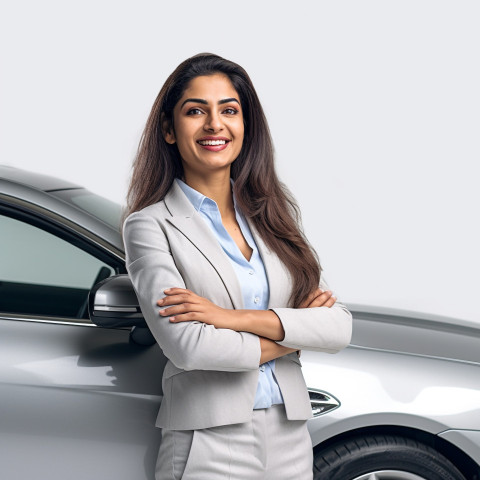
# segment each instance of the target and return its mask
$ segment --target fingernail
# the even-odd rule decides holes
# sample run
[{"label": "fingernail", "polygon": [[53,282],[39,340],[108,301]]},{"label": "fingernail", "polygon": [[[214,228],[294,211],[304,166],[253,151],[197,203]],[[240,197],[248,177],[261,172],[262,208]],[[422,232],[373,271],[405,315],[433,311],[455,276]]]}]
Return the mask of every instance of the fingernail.
[{"label": "fingernail", "polygon": [[157,305],[159,305],[159,306],[163,304],[164,300],[162,299],[161,299],[157,301]]},{"label": "fingernail", "polygon": [[170,317],[169,321],[170,319],[170,322],[174,323],[175,321],[175,317]]},{"label": "fingernail", "polygon": [[168,288],[164,290],[165,293],[169,292],[171,289],[172,288]]},{"label": "fingernail", "polygon": [[160,315],[164,315],[165,314],[165,310],[163,309],[164,310],[160,310],[159,313]]}]

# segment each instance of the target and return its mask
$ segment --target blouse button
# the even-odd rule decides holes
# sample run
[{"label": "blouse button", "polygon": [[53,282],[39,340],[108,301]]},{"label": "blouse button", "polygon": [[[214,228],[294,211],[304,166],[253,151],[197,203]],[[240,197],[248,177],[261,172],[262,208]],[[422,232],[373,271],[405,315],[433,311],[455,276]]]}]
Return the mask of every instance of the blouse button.
[{"label": "blouse button", "polygon": [[254,273],[253,269],[252,271],[251,269],[248,273],[251,275],[255,274]]},{"label": "blouse button", "polygon": [[257,304],[259,303],[260,299],[259,297],[255,297],[254,299],[254,303]]}]

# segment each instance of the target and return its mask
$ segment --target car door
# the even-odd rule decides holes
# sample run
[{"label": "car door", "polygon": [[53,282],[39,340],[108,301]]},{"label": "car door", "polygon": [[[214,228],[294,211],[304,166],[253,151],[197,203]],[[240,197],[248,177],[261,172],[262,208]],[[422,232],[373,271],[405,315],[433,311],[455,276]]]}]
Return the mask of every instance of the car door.
[{"label": "car door", "polygon": [[165,360],[157,344],[150,347],[141,346],[131,342],[129,329],[106,329],[95,326],[88,318],[87,298],[90,288],[101,279],[122,271],[124,265],[104,250],[77,235],[70,229],[27,210],[0,206],[0,478],[20,480],[33,478],[54,480],[59,479],[153,479],[155,463],[160,441],[160,430],[153,427],[161,398],[161,376]]}]

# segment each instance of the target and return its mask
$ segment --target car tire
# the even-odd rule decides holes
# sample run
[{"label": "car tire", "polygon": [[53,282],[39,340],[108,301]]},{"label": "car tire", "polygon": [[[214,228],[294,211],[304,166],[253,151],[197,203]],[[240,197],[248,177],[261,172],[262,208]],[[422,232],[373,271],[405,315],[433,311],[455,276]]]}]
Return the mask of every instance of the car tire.
[{"label": "car tire", "polygon": [[399,436],[387,435],[368,435],[348,439],[338,442],[316,452],[314,456],[314,480],[465,480],[465,478],[449,460],[431,447],[415,440]]}]

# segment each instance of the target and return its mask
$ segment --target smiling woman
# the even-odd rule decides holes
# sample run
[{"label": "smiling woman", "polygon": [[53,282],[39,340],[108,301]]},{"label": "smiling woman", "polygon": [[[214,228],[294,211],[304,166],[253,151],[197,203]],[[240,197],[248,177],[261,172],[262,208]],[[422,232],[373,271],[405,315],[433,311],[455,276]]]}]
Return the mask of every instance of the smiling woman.
[{"label": "smiling woman", "polygon": [[126,264],[146,321],[168,360],[163,376],[164,395],[156,425],[162,428],[162,440],[156,468],[156,479],[289,479],[310,480],[312,476],[312,446],[305,422],[311,415],[310,401],[300,367],[299,350],[306,349],[334,353],[348,345],[351,334],[351,314],[328,290],[316,255],[301,232],[296,204],[276,176],[271,139],[267,122],[250,78],[241,66],[212,54],[201,54],[185,60],[168,78],[153,106],[136,156],[128,197],[128,217],[124,224]]}]

